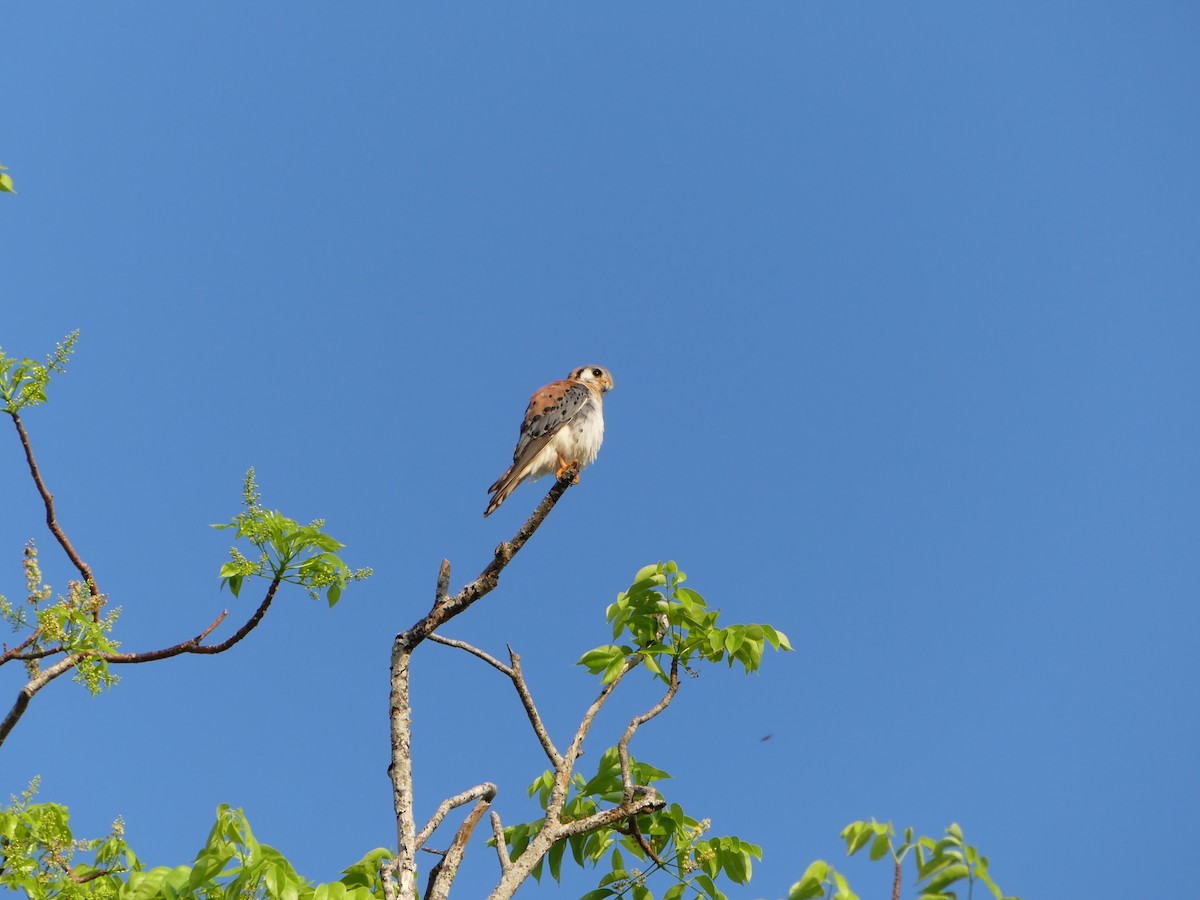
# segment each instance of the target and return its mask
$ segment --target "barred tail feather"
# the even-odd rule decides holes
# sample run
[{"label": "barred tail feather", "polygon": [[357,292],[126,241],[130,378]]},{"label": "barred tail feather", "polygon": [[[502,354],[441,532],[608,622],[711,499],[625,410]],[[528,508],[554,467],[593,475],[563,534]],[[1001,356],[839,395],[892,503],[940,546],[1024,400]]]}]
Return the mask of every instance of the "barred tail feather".
[{"label": "barred tail feather", "polygon": [[483,514],[485,519],[502,504],[521,482],[521,478],[517,477],[515,466],[508,470],[488,488],[489,493],[495,493]]}]

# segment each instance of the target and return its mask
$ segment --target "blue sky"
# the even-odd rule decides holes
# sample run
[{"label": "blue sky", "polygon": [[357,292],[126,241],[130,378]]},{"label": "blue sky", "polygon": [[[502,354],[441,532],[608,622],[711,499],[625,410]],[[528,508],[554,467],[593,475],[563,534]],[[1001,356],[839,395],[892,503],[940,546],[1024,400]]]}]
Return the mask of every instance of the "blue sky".
[{"label": "blue sky", "polygon": [[[83,332],[73,369],[27,422],[68,531],[123,614],[120,637],[128,650],[165,646],[197,632],[223,608],[245,617],[257,600],[217,593],[227,537],[206,527],[237,512],[243,471],[256,465],[265,502],[301,519],[323,516],[351,562],[377,571],[332,611],[290,592],[235,652],[127,669],[119,687],[97,700],[61,679],[41,694],[1,752],[0,796],[42,774],[42,797],[70,804],[78,831],[95,834],[123,814],[131,842],[150,865],[190,861],[221,801],[245,808],[259,838],[280,848],[310,879],[327,880],[394,833],[387,770],[387,663],[391,637],[428,610],[440,558],[452,560],[456,587],[475,574],[549,486],[524,487],[485,522],[486,487],[507,464],[527,395],[576,366],[598,362],[614,371],[604,450],[487,599],[446,631],[497,653],[514,644],[551,728],[565,736],[595,691],[575,658],[606,639],[602,610],[644,563],[674,558],[728,621],[767,621],[789,633],[799,653],[769,658],[759,677],[714,670],[690,681],[666,717],[643,729],[636,755],[674,774],[668,796],[766,851],[744,898],[779,898],[813,857],[841,860],[840,828],[870,815],[933,833],[958,820],[1008,892],[1028,898],[1106,897],[1132,879],[1163,897],[1189,893],[1200,745],[1196,714],[1200,170],[1200,12],[1188,3],[465,4],[19,6],[6,10],[0,155],[20,193],[0,198],[4,349],[39,357],[74,327]],[[523,789],[545,766],[510,689],[477,661],[427,645],[414,670],[419,811],[479,781],[496,780],[506,821],[533,817]],[[20,548],[36,536],[56,587],[65,583],[13,436],[1,446],[0,593],[21,597]],[[592,758],[655,693],[645,683],[603,725]],[[460,892],[479,896],[494,873],[491,851],[474,847]],[[860,893],[886,893],[886,872],[859,873]]]}]

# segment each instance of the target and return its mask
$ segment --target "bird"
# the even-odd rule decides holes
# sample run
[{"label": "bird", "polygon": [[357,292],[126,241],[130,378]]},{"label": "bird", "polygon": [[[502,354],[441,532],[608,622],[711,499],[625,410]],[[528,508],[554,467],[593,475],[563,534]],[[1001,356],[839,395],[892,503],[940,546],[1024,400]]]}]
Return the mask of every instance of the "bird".
[{"label": "bird", "polygon": [[580,470],[595,461],[603,439],[602,398],[614,385],[611,373],[602,366],[590,365],[574,369],[566,379],[551,382],[534,393],[530,399],[513,457],[513,463],[487,490],[493,496],[483,514],[485,518],[496,510],[522,482],[554,472],[559,478],[573,463],[579,463]]}]

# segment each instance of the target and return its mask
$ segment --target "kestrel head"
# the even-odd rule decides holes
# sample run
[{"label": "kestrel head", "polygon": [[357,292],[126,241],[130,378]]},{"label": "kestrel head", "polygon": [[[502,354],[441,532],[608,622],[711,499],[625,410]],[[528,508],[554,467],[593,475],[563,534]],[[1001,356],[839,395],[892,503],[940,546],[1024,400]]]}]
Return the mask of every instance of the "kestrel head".
[{"label": "kestrel head", "polygon": [[614,384],[611,374],[606,368],[599,366],[584,366],[571,371],[569,378],[594,385],[602,394],[613,388]]}]

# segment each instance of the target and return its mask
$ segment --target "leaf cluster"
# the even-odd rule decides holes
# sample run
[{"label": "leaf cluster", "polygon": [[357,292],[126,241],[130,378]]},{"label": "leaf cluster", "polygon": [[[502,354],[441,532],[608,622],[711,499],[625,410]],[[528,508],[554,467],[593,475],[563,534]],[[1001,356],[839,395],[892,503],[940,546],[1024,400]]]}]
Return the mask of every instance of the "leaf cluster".
[{"label": "leaf cluster", "polygon": [[792,648],[785,634],[764,623],[718,627],[719,610],[710,609],[702,596],[696,591],[682,586],[687,576],[673,561],[645,567],[635,575],[634,583],[607,608],[606,615],[615,640],[625,635],[628,642],[597,647],[582,656],[578,662],[594,674],[601,674],[603,684],[610,684],[625,669],[627,661],[641,663],[666,684],[670,681],[668,674],[673,659],[686,668],[696,661],[717,662],[725,659],[730,667],[739,662],[747,673],[759,669],[765,646],[789,652]]},{"label": "leaf cluster", "polygon": [[[43,364],[29,358],[19,359],[6,355],[0,347],[0,396],[4,411],[15,417],[21,409],[47,402],[46,390],[52,375],[65,373],[68,360],[73,352],[80,332],[76,330],[68,335],[62,343],[57,344],[55,352],[47,356]],[[0,173],[0,185],[8,177]]]},{"label": "leaf cluster", "polygon": [[[905,829],[903,842],[895,842],[895,831],[891,823],[882,823],[873,820],[850,823],[840,834],[847,845],[848,855],[854,855],[866,848],[872,862],[889,856],[896,870],[897,883],[906,857],[912,852],[916,868],[917,900],[958,900],[957,887],[965,882],[969,899],[977,882],[982,883],[996,900],[1020,900],[1016,897],[1004,895],[989,874],[989,859],[965,841],[961,827],[956,822],[950,825],[941,839],[924,836],[915,838],[911,827]],[[821,859],[810,865],[802,877],[789,891],[788,900],[860,900],[843,875]]]},{"label": "leaf cluster", "polygon": [[30,679],[38,676],[41,660],[53,655],[64,654],[75,657],[75,680],[84,685],[94,695],[120,680],[111,672],[105,656],[116,652],[120,644],[110,636],[121,608],[104,609],[107,599],[104,595],[93,595],[87,582],[69,580],[66,592],[50,602],[54,592],[51,586],[43,581],[36,544],[31,539],[24,550],[23,561],[27,591],[25,604],[15,605],[0,595],[0,616],[14,631],[31,630],[29,637],[21,644],[20,651],[0,657],[0,664],[17,659],[23,661]]},{"label": "leaf cluster", "polygon": [[[658,793],[651,785],[670,777],[665,771],[627,756],[626,746],[636,728],[666,708],[678,687],[678,669],[708,663],[740,664],[747,673],[758,670],[766,646],[790,651],[787,636],[768,625],[718,625],[720,611],[711,608],[697,591],[683,586],[686,576],[673,561],[643,567],[606,612],[615,643],[593,648],[577,661],[605,684],[601,698],[628,672],[640,664],[669,687],[666,695],[653,710],[632,720],[621,743],[604,751],[590,780],[577,773],[570,776],[557,818],[565,824],[594,818],[640,794]],[[761,858],[760,848],[737,837],[702,837],[709,825],[687,815],[679,805],[660,802],[637,815],[568,836],[556,842],[532,871],[540,880],[543,861],[556,881],[568,847],[577,865],[597,866],[607,859],[609,869],[587,900],[623,896],[651,900],[647,876],[660,870],[674,879],[664,896],[668,900],[684,897],[724,898],[715,881],[720,876],[740,885],[750,879],[753,859]],[[506,828],[503,834],[512,860],[518,859],[546,822],[546,816],[536,821]],[[559,775],[548,769],[529,787],[530,795],[537,795],[543,810],[549,813]],[[637,862],[626,865],[629,853]]]},{"label": "leaf cluster", "polygon": [[[35,779],[28,789],[0,812],[0,887],[23,891],[32,900],[91,898],[102,900],[118,897],[122,886],[118,873],[136,870],[141,864],[124,843],[122,822],[118,819],[105,839],[77,840],[71,833],[68,810],[60,804],[32,802],[39,782]],[[79,857],[86,854],[91,858],[87,861]]]},{"label": "leaf cluster", "polygon": [[369,900],[381,892],[380,865],[392,854],[380,847],[347,869],[339,881],[315,885],[305,880],[275,848],[257,841],[242,810],[220,805],[214,826],[192,865],[146,869],[126,843],[122,823],[118,819],[106,839],[78,840],[72,836],[67,808],[51,803],[31,803],[37,783],[0,812],[0,886],[23,891],[33,900],[181,900],[192,897],[207,900]]},{"label": "leaf cluster", "polygon": [[[540,882],[545,862],[554,881],[560,881],[562,862],[568,847],[577,866],[598,866],[607,856],[610,870],[601,879],[597,889],[585,895],[584,900],[626,896],[644,900],[654,897],[645,881],[655,871],[665,871],[675,882],[664,894],[665,900],[679,900],[690,888],[693,897],[725,898],[713,880],[723,875],[736,884],[744,884],[750,880],[753,859],[761,859],[761,848],[736,837],[702,838],[710,823],[689,817],[677,803],[637,817],[636,830],[626,821],[570,836],[554,844],[545,858],[532,871]],[[622,799],[624,786],[618,749],[612,746],[602,754],[595,774],[589,780],[575,774],[561,816],[563,823],[583,819]],[[505,828],[504,835],[511,859],[516,860],[541,828],[544,819]],[[529,796],[536,795],[544,811],[549,807],[555,780],[554,770],[547,770],[528,787]],[[635,784],[646,785],[671,778],[665,771],[631,759],[631,773]],[[637,862],[626,863],[625,853],[631,854]]]},{"label": "leaf cluster", "polygon": [[324,521],[319,519],[305,525],[261,505],[253,467],[245,477],[243,496],[244,510],[227,523],[212,525],[217,529],[233,529],[236,539],[246,539],[257,551],[257,557],[251,560],[235,546],[230,549],[231,560],[220,568],[221,587],[227,584],[234,596],[238,595],[245,579],[252,576],[265,577],[274,582],[288,582],[303,586],[314,600],[322,590],[330,607],[336,604],[348,582],[362,580],[373,574],[370,568],[351,570],[337,553],[344,545],[323,531]]}]

